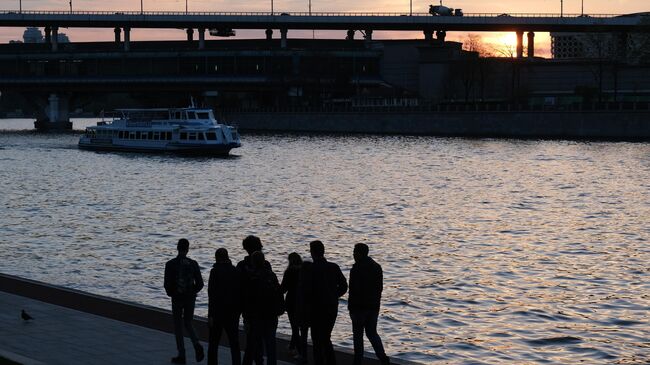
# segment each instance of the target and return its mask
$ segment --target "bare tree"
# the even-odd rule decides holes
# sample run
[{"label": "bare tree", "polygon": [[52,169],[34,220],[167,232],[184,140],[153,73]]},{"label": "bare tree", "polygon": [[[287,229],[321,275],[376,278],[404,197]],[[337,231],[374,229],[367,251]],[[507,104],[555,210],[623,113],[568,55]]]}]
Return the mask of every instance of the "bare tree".
[{"label": "bare tree", "polygon": [[478,53],[480,57],[493,57],[494,55],[490,50],[487,44],[485,43],[480,35],[469,33],[463,41],[463,49],[470,52],[474,52]]}]

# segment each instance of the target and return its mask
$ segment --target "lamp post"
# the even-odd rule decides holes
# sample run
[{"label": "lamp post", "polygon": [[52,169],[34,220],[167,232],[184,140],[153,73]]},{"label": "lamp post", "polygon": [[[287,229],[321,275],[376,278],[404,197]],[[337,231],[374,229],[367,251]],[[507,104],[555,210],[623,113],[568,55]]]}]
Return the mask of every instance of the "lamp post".
[{"label": "lamp post", "polygon": [[185,3],[186,7],[185,5],[185,12],[187,15],[188,11],[188,0],[186,0]]},{"label": "lamp post", "polygon": [[561,12],[560,16],[563,17],[563,0],[560,0],[561,4]]},{"label": "lamp post", "polygon": [[143,14],[143,0],[140,1],[141,5],[141,14]]},{"label": "lamp post", "polygon": [[74,12],[73,11],[72,4],[72,0],[69,0],[70,13]]},{"label": "lamp post", "polygon": [[273,0],[271,0],[271,15],[275,14],[274,13],[274,4]]},{"label": "lamp post", "polygon": [[582,0],[581,3],[581,15],[584,15],[584,0]]},{"label": "lamp post", "polygon": [[19,0],[19,13],[22,13],[22,0]]},{"label": "lamp post", "polygon": [[410,0],[410,9],[409,16],[412,16],[412,0]]}]

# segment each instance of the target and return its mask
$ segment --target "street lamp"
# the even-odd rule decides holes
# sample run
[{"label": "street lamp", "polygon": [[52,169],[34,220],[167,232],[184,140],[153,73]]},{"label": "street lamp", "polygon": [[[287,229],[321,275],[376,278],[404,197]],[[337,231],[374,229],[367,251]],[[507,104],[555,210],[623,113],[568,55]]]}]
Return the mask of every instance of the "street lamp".
[{"label": "street lamp", "polygon": [[560,0],[561,4],[561,12],[560,16],[563,17],[563,0]]},{"label": "street lamp", "polygon": [[409,15],[412,16],[412,0],[410,0],[410,10]]},{"label": "street lamp", "polygon": [[273,0],[271,0],[271,15],[275,14],[274,13],[274,4]]},{"label": "street lamp", "polygon": [[70,13],[74,12],[73,11],[72,4],[72,0],[69,0]]},{"label": "street lamp", "polygon": [[585,16],[584,15],[584,0],[582,0],[581,3],[581,15]]},{"label": "street lamp", "polygon": [[143,14],[143,0],[140,1],[141,5],[141,14]]},{"label": "street lamp", "polygon": [[185,1],[186,8],[185,11],[187,15],[188,12],[188,0]]},{"label": "street lamp", "polygon": [[22,0],[19,0],[19,13],[22,13]]}]

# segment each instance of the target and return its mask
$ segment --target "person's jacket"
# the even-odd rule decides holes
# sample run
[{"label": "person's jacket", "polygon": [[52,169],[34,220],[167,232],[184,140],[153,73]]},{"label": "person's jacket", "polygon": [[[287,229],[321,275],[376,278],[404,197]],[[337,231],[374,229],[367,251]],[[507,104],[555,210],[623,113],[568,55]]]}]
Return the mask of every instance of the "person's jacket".
[{"label": "person's jacket", "polygon": [[348,286],[347,281],[337,264],[329,262],[324,258],[314,260],[311,269],[312,305],[314,309],[312,315],[316,317],[320,313],[330,315],[336,315],[338,308],[338,304],[339,298],[347,292]]},{"label": "person's jacket", "polygon": [[270,270],[263,268],[250,272],[247,280],[247,284],[244,289],[244,308],[243,315],[248,320],[277,318],[278,312],[283,305],[282,301],[280,286],[276,275]]},{"label": "person's jacket", "polygon": [[208,286],[208,295],[209,299],[208,312],[208,317],[225,318],[240,315],[242,308],[241,273],[229,262],[215,263],[211,269]]},{"label": "person's jacket", "polygon": [[380,307],[381,296],[383,288],[383,274],[381,266],[369,257],[367,257],[354,264],[350,272],[348,307],[351,312],[367,310],[372,311],[379,311]]},{"label": "person's jacket", "polygon": [[[201,291],[204,286],[203,279],[197,262],[187,257],[183,257],[177,256],[177,257],[167,262],[165,268],[164,283],[164,287],[167,295],[172,298],[194,296]],[[189,278],[189,282],[187,290],[183,291],[178,286],[180,274]]]}]

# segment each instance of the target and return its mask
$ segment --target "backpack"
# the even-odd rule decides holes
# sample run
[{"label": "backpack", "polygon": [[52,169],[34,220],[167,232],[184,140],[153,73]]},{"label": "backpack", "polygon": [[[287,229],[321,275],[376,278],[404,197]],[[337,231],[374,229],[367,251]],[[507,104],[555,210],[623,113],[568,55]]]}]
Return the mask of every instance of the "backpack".
[{"label": "backpack", "polygon": [[253,275],[252,279],[254,289],[256,292],[256,299],[260,301],[258,304],[267,303],[262,305],[268,306],[265,312],[277,316],[284,314],[286,310],[286,304],[279,283],[272,272],[268,272],[261,275]]},{"label": "backpack", "polygon": [[182,257],[179,261],[179,266],[177,278],[176,283],[176,290],[177,294],[181,295],[190,294],[194,294],[194,269],[191,260]]}]

